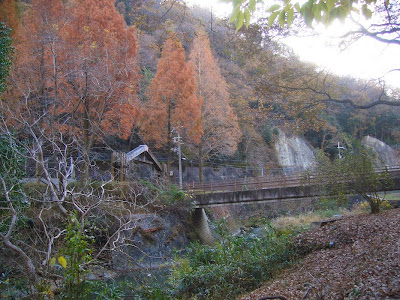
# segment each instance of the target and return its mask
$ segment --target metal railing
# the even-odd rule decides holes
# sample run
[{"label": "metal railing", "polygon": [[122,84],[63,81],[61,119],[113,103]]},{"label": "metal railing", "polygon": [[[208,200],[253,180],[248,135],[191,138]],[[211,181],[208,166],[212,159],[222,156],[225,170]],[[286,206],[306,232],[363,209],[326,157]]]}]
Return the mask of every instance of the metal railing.
[{"label": "metal railing", "polygon": [[[231,180],[214,181],[201,183],[199,182],[187,183],[183,185],[183,190],[195,194],[207,193],[228,192],[245,191],[249,190],[266,189],[276,188],[291,187],[303,185],[311,185],[316,184],[320,181],[329,181],[329,177],[324,177],[314,173],[307,173],[299,173],[288,176],[283,175],[277,176],[240,178]],[[396,175],[400,177],[400,166],[376,168],[374,172],[379,173],[387,172],[392,176]]]}]

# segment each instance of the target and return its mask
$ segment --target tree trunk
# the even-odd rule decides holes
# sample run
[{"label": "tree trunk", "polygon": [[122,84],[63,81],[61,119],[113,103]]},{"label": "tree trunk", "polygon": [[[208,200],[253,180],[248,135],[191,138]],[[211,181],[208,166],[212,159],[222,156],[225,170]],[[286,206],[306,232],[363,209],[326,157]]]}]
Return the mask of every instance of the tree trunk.
[{"label": "tree trunk", "polygon": [[43,157],[43,153],[40,145],[37,146],[40,147],[40,148],[36,157],[36,170],[35,175],[37,183],[39,183],[43,175],[43,162],[44,164]]},{"label": "tree trunk", "polygon": [[[83,97],[82,98],[82,103],[84,111],[83,112],[83,129],[82,127],[83,133],[83,149],[84,147],[83,154],[83,173],[81,177],[81,182],[84,183],[88,181],[89,179],[89,172],[90,160],[89,156],[90,144],[90,121],[88,98],[88,73],[85,69],[85,92]],[[87,67],[85,62],[85,68]]]},{"label": "tree trunk", "polygon": [[90,161],[89,154],[85,147],[83,155],[83,170],[81,178],[81,182],[84,183],[88,181],[89,179],[89,173]]},{"label": "tree trunk", "polygon": [[371,213],[375,214],[380,212],[380,202],[381,202],[378,196],[373,196],[363,195],[363,197],[368,203],[370,205]]},{"label": "tree trunk", "polygon": [[116,159],[115,156],[115,152],[112,152],[111,155],[111,180],[114,181],[115,181],[116,177],[115,174],[116,176],[115,172],[115,168],[114,164]]},{"label": "tree trunk", "polygon": [[167,131],[168,129],[167,138],[167,179],[170,183],[170,174],[172,155],[171,156],[172,141],[172,136],[171,129],[172,131],[171,124],[171,105],[169,105],[168,108],[168,112]]},{"label": "tree trunk", "polygon": [[90,132],[89,134],[90,127],[88,110],[87,103],[87,99],[86,97],[83,101],[84,108],[83,127],[83,144],[84,142],[83,149],[84,147],[83,154],[83,173],[81,179],[82,183],[87,182],[89,178],[89,172],[90,160],[89,156],[90,144],[90,136],[89,138]]},{"label": "tree trunk", "polygon": [[327,134],[325,130],[324,130],[322,135],[322,139],[320,147],[323,152],[325,148],[325,144],[326,136]]},{"label": "tree trunk", "polygon": [[199,183],[202,184],[203,182],[203,158],[202,147],[202,143],[200,143],[199,146],[199,156],[198,154],[199,162]]},{"label": "tree trunk", "polygon": [[371,211],[374,215],[375,214],[380,212],[380,202],[379,200],[375,200],[373,198],[370,202]]},{"label": "tree trunk", "polygon": [[11,250],[21,257],[24,263],[30,284],[31,284],[31,293],[35,292],[35,287],[37,282],[36,269],[32,261],[22,249],[12,243],[7,237],[0,233],[0,236],[3,241],[4,245]]}]

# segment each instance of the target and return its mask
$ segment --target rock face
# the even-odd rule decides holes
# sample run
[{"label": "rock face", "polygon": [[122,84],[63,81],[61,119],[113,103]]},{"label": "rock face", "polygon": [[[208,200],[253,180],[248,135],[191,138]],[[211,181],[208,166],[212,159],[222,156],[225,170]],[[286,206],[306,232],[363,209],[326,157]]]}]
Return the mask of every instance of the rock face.
[{"label": "rock face", "polygon": [[282,132],[280,132],[279,137],[275,145],[276,150],[279,163],[282,167],[285,175],[290,175],[296,172],[301,171],[308,169],[312,167],[315,161],[315,156],[312,147],[303,139],[299,137],[288,137]]},{"label": "rock face", "polygon": [[138,268],[154,268],[168,262],[172,257],[174,250],[181,250],[187,247],[189,242],[186,236],[184,225],[175,214],[137,214],[132,216],[130,223],[125,228],[114,242],[116,250],[112,251],[112,255],[113,269],[118,270],[130,270]]},{"label": "rock face", "polygon": [[362,139],[363,146],[364,145],[369,148],[370,148],[377,154],[378,158],[378,164],[382,166],[396,166],[400,165],[400,161],[398,152],[385,143],[375,138],[368,136],[367,136]]}]

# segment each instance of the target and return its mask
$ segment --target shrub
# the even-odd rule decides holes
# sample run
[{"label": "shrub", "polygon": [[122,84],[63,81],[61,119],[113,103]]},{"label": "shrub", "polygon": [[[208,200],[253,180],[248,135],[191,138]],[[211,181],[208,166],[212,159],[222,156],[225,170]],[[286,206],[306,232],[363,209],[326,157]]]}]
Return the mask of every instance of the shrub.
[{"label": "shrub", "polygon": [[[366,201],[363,201],[358,203],[353,206],[353,210],[360,213],[364,213],[371,212],[370,204]],[[380,208],[384,210],[391,209],[392,209],[392,206],[389,201],[385,200],[383,200],[380,205]]]},{"label": "shrub", "polygon": [[375,167],[375,155],[358,142],[355,141],[353,145],[344,151],[342,156],[338,157],[332,163],[321,151],[318,156],[318,165],[317,172],[319,175],[318,181],[329,196],[336,196],[339,200],[338,204],[344,204],[347,200],[346,195],[353,194],[358,194],[369,204],[372,213],[379,213],[382,199],[379,195],[380,192],[384,192],[390,189],[393,183],[387,170],[384,172],[376,172]]},{"label": "shrub", "polygon": [[342,207],[348,207],[349,203],[348,199],[346,195],[342,195],[345,197],[339,197],[341,196],[335,197],[323,197],[316,202],[316,209],[320,211],[337,211]]},{"label": "shrub", "polygon": [[172,184],[172,185],[166,187],[160,190],[160,192],[159,197],[162,202],[163,203],[169,205],[180,204],[185,200],[186,196],[186,194],[176,186]]},{"label": "shrub", "polygon": [[105,300],[111,300],[124,299],[124,293],[121,286],[117,284],[114,282],[107,283],[103,281],[94,280],[92,281],[88,281],[87,284],[87,289],[90,291],[88,299]]},{"label": "shrub", "polygon": [[133,299],[142,300],[142,299],[151,300],[164,300],[173,299],[170,294],[170,290],[168,286],[163,286],[155,282],[141,283],[135,283],[131,282],[124,284],[126,288],[124,289],[129,289],[130,293],[126,294],[124,298],[129,297]]},{"label": "shrub", "polygon": [[30,200],[30,201],[33,206],[37,205],[42,202],[43,198],[44,200],[48,193],[48,187],[46,184],[38,182],[31,182],[27,183],[22,184],[22,190],[25,197]]},{"label": "shrub", "polygon": [[252,234],[245,236],[238,236],[234,237],[230,235],[226,236],[213,247],[208,246],[195,243],[191,245],[187,251],[186,257],[179,260],[178,266],[174,268],[171,278],[171,283],[173,287],[174,296],[178,298],[187,298],[193,296],[199,299],[227,299],[234,298],[234,296],[247,290],[255,288],[263,281],[271,277],[274,272],[290,263],[295,256],[292,246],[292,232],[279,232],[270,226],[266,226],[263,234],[260,238]]},{"label": "shrub", "polygon": [[262,136],[265,142],[270,146],[272,145],[273,141],[273,133],[270,126],[269,125],[265,125],[262,132]]},{"label": "shrub", "polygon": [[[92,260],[91,255],[90,255],[92,251],[89,246],[89,237],[86,235],[82,226],[75,215],[73,213],[66,229],[65,244],[60,252],[61,256],[58,257],[58,261],[64,270],[64,280],[65,290],[64,299],[87,299],[90,291],[87,284],[86,276],[88,272],[86,264]],[[54,266],[54,258],[52,263]]]}]

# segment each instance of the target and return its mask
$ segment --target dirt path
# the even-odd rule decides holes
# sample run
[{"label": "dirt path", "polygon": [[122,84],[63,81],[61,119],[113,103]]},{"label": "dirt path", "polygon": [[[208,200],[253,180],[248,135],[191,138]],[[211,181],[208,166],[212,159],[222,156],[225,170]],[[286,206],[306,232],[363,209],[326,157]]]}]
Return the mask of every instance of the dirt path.
[{"label": "dirt path", "polygon": [[298,264],[287,270],[282,271],[276,278],[266,283],[260,288],[238,299],[258,299],[268,296],[283,296],[289,299],[400,299],[400,209],[395,209],[375,215],[361,215],[348,217],[326,225],[313,231],[303,233],[297,239],[297,244],[305,253],[311,251]]}]

